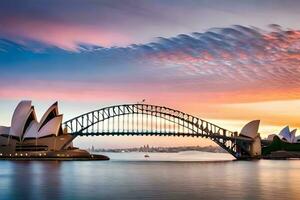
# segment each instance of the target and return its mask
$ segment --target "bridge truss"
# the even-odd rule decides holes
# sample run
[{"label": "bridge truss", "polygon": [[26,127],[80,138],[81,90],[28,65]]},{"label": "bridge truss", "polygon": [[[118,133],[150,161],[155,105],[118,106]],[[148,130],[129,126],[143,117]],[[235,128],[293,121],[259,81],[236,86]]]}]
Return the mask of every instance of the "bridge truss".
[{"label": "bridge truss", "polygon": [[180,111],[165,107],[145,104],[126,104],[107,107],[89,112],[67,121],[63,124],[67,131],[75,137],[78,136],[105,136],[109,135],[116,136],[130,135],[141,136],[172,136],[195,137],[209,138],[220,146],[236,158],[247,157],[249,156],[249,145],[252,141],[248,138],[237,136],[237,132],[232,132],[209,122],[198,118]]}]

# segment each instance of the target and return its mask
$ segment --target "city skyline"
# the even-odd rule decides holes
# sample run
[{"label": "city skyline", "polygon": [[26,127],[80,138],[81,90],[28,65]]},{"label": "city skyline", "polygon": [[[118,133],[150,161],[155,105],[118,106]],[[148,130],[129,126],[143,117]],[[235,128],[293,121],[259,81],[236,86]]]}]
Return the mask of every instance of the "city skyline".
[{"label": "city skyline", "polygon": [[[300,17],[298,12],[299,2],[287,1],[283,4],[278,1],[243,1],[239,2],[231,1],[212,3],[208,1],[189,1],[184,3],[180,1],[166,1],[141,2],[128,1],[127,5],[119,1],[91,1],[87,4],[80,0],[70,3],[64,2],[60,7],[58,1],[45,1],[38,3],[31,1],[22,2],[4,1],[0,3],[0,119],[1,124],[9,125],[13,110],[20,100],[32,99],[37,108],[38,118],[52,102],[58,100],[60,104],[60,112],[64,114],[64,121],[83,113],[109,105],[138,102],[145,98],[147,103],[171,107],[213,122],[232,131],[239,131],[249,120],[260,119],[262,123],[259,130],[263,138],[272,133],[277,133],[286,125],[296,128],[300,127],[299,116],[300,104],[300,26],[297,21]],[[105,147],[128,147],[146,143],[157,146],[210,144],[210,142],[202,139],[183,138],[127,137],[114,138],[110,137],[78,138],[75,142],[84,147],[97,144]]]}]

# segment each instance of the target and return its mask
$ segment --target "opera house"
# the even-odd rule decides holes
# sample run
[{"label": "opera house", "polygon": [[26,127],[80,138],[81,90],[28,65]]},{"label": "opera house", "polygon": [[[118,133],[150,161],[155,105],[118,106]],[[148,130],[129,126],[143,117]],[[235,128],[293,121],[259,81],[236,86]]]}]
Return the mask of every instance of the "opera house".
[{"label": "opera house", "polygon": [[296,133],[297,129],[290,131],[289,126],[285,126],[279,133],[280,134],[272,134],[268,136],[266,140],[268,144],[264,147],[262,149],[262,155],[268,158],[285,158],[283,159],[290,158],[300,158],[300,136],[296,136]]},{"label": "opera house", "polygon": [[299,143],[300,141],[300,136],[295,137],[297,136],[295,135],[297,130],[298,129],[295,129],[291,131],[290,132],[289,126],[284,127],[281,131],[280,131],[278,135],[274,134],[272,134],[267,137],[267,141],[268,140],[272,141],[273,140],[275,136],[279,137],[281,140],[289,143]]},{"label": "opera house", "polygon": [[63,130],[62,125],[63,115],[59,114],[57,102],[50,106],[39,121],[37,119],[34,107],[31,103],[31,101],[21,101],[16,108],[13,114],[11,122],[11,127],[0,126],[0,159],[47,159],[64,160],[81,159],[86,160],[94,159],[107,160],[107,156],[95,155],[91,155],[86,151],[74,147],[72,142],[75,137]]}]

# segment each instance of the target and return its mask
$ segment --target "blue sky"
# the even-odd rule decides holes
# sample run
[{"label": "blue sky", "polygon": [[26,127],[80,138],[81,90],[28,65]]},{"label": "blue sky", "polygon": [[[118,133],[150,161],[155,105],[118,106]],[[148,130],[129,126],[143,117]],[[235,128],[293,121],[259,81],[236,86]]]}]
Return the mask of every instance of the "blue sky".
[{"label": "blue sky", "polygon": [[[298,101],[300,97],[300,24],[300,3],[296,1],[236,1],[232,0],[222,1],[182,1],[166,0],[162,1],[98,0],[77,0],[71,1],[43,0],[39,1],[31,0],[22,1],[6,0],[0,2],[0,124],[9,125],[12,112],[18,101],[31,98],[41,113],[54,101],[58,100],[65,119],[108,105],[119,103],[134,103],[144,98],[148,103],[164,105],[185,111],[200,117],[218,122],[220,126],[224,126],[234,131],[240,129],[243,123],[254,118],[259,118],[263,120],[262,132],[269,133],[279,131],[280,127],[290,123],[294,128],[300,125],[296,113],[300,110]],[[175,139],[171,141],[161,138],[157,140],[138,138],[113,139],[109,138],[97,138],[97,147],[121,146],[136,146],[148,143],[155,145],[202,144],[202,140],[194,142],[189,139]],[[87,146],[92,141],[85,139],[78,139],[78,145]]]}]

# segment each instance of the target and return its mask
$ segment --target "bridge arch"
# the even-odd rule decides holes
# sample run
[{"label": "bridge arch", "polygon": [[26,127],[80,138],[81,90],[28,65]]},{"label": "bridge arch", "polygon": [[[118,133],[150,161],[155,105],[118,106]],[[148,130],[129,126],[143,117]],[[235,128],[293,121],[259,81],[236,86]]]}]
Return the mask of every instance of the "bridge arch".
[{"label": "bridge arch", "polygon": [[199,118],[177,110],[161,106],[142,104],[124,104],[122,105],[110,106],[89,112],[64,122],[64,128],[75,137],[80,136],[131,135],[144,136],[142,135],[161,136],[180,136],[209,138],[220,146],[232,155],[237,158],[241,156],[249,156],[247,145],[252,140],[245,138],[242,139],[235,133]]}]

